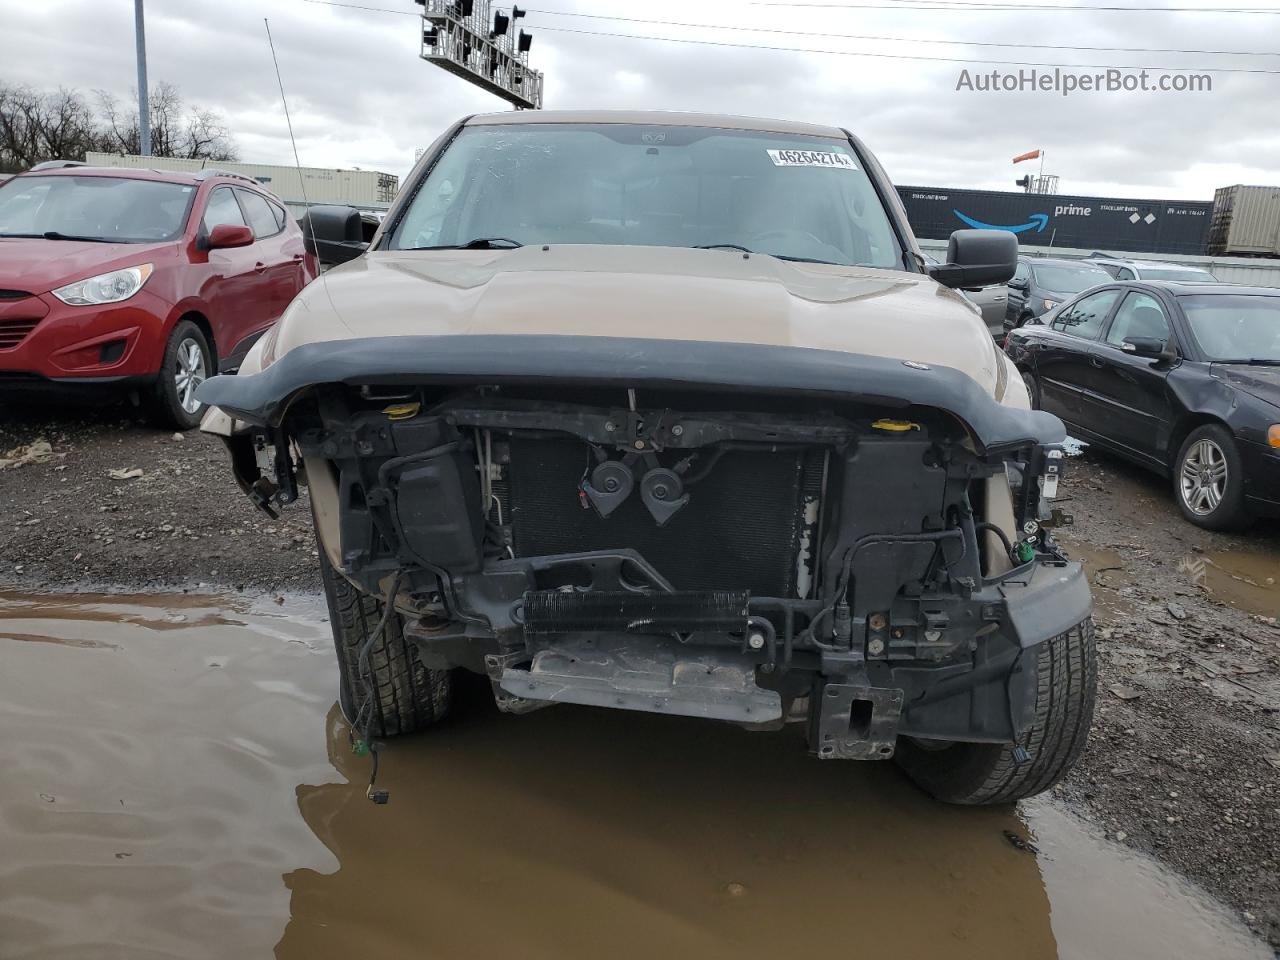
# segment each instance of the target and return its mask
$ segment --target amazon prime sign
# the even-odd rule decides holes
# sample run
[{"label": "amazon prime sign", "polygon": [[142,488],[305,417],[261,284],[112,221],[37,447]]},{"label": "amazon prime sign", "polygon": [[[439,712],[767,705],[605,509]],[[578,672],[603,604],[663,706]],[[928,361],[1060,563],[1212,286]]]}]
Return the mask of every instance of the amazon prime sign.
[{"label": "amazon prime sign", "polygon": [[915,235],[922,239],[946,240],[954,230],[969,228],[1005,230],[1015,234],[1021,244],[1093,250],[1203,255],[1213,202],[1141,200],[905,186],[897,188]]}]

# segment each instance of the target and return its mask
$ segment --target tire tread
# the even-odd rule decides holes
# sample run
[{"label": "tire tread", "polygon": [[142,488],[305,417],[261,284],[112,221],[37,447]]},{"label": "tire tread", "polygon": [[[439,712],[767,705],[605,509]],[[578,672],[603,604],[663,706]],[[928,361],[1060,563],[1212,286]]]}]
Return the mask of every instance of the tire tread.
[{"label": "tire tread", "polygon": [[899,759],[909,775],[937,798],[954,804],[979,805],[1008,803],[1044,792],[1064,776],[1084,750],[1092,718],[1096,689],[1096,655],[1093,622],[1089,619],[1036,647],[1036,690],[1034,718],[1019,743],[1031,757],[1021,764],[1014,759],[1014,744],[957,744],[942,751],[919,750],[908,743],[899,748]]},{"label": "tire tread", "polygon": [[[368,661],[374,687],[372,733],[380,737],[391,737],[417,732],[443,719],[451,705],[452,679],[449,671],[429,669],[421,663],[415,646],[404,637],[402,616],[394,612],[388,618],[386,628],[370,649]],[[332,569],[322,551],[322,575],[340,669],[342,704],[349,717],[353,717],[364,697],[364,686],[359,677],[359,652],[372,631],[377,627],[385,608],[383,600],[363,594]]]}]

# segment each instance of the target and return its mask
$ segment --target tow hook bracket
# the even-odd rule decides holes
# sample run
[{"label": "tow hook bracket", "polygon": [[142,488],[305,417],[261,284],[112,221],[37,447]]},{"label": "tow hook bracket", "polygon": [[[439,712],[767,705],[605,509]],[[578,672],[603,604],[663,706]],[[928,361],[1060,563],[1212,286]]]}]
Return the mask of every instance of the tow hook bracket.
[{"label": "tow hook bracket", "polygon": [[552,705],[548,702],[524,698],[512,694],[502,689],[501,680],[504,671],[515,665],[529,660],[529,653],[522,651],[486,655],[485,660],[486,672],[491,682],[496,704],[500,712],[516,715],[524,714]]},{"label": "tow hook bracket", "polygon": [[904,692],[899,689],[877,688],[861,683],[829,683],[824,686],[820,697],[815,748],[819,759],[887,759],[893,757]]}]

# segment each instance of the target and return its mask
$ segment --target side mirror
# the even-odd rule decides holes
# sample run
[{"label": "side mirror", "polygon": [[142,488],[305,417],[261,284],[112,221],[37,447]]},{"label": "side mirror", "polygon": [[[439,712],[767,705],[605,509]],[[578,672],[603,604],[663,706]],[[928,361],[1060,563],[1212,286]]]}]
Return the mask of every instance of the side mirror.
[{"label": "side mirror", "polygon": [[1015,235],[1007,231],[997,230],[960,230],[952,233],[948,244],[947,263],[930,269],[929,274],[939,283],[948,287],[979,287],[1008,282],[1017,268],[1018,243]]},{"label": "side mirror", "polygon": [[1171,341],[1165,341],[1157,338],[1141,337],[1126,337],[1122,344],[1122,350],[1135,356],[1146,357],[1166,362],[1173,362],[1177,357],[1176,349]]},{"label": "side mirror", "polygon": [[299,221],[303,233],[306,249],[322,263],[331,265],[343,263],[358,257],[368,249],[368,243],[365,239],[363,221],[360,212],[350,206],[318,205],[310,208]]},{"label": "side mirror", "polygon": [[251,245],[255,239],[252,231],[248,226],[231,224],[220,224],[213,227],[210,231],[206,241],[206,248],[211,249],[222,249],[242,247]]},{"label": "side mirror", "polygon": [[1030,285],[1028,280],[1018,278],[1020,279],[1010,279],[1006,286],[1012,289],[1024,292],[1028,290]]}]

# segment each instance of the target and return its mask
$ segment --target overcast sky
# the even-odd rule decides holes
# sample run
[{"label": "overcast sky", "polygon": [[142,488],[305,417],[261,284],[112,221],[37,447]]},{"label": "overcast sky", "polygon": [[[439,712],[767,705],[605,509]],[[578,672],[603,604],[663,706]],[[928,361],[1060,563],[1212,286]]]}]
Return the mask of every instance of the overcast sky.
[{"label": "overcast sky", "polygon": [[[1034,163],[1011,165],[1013,155],[1038,147],[1046,150],[1045,172],[1061,176],[1061,192],[1175,199],[1210,199],[1217,185],[1280,182],[1280,126],[1276,122],[1280,73],[1213,73],[1211,93],[987,93],[956,91],[960,72],[1018,71],[1018,67],[720,47],[581,35],[567,29],[887,54],[1068,64],[1280,70],[1280,53],[1254,57],[1029,49],[842,39],[831,34],[1077,46],[1280,51],[1280,16],[1149,12],[847,9],[859,1],[900,7],[904,0],[825,0],[845,8],[821,10],[729,0],[647,0],[528,0],[533,9],[814,31],[820,38],[654,25],[531,12],[525,23],[535,37],[531,64],[546,72],[546,107],[622,107],[709,111],[810,120],[846,126],[864,139],[899,184],[1006,189]],[[400,174],[449,121],[464,114],[507,109],[504,103],[420,59],[417,17],[340,8],[299,0],[146,0],[150,79],[175,82],[189,101],[223,112],[246,162],[293,162],[262,21],[270,18],[304,166],[357,166]],[[0,22],[5,40],[0,81],[104,90],[128,97],[136,84],[131,0],[0,0]],[[1109,5],[1230,6],[1214,0],[1105,0]],[[365,6],[414,12],[412,0],[350,0]],[[1235,6],[1276,6],[1276,0],[1235,0]],[[1042,0],[1097,5],[1104,0]]]}]

